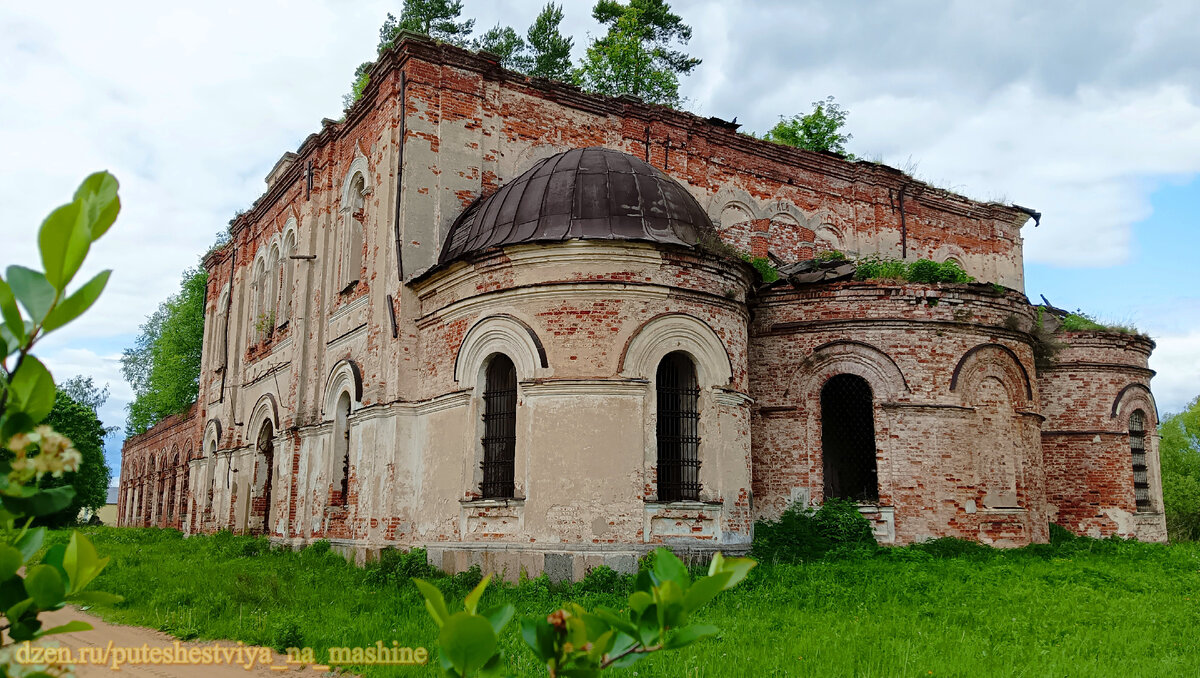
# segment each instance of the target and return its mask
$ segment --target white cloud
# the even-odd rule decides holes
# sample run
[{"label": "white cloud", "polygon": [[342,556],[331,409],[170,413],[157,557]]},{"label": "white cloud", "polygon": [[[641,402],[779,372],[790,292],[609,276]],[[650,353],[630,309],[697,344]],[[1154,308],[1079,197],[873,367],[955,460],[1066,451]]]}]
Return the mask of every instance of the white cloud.
[{"label": "white cloud", "polygon": [[[1004,198],[1044,211],[1043,225],[1025,230],[1028,260],[1071,265],[1112,265],[1127,259],[1132,224],[1150,215],[1150,192],[1161,177],[1200,173],[1200,53],[1193,44],[1200,6],[1195,2],[987,3],[928,0],[918,3],[728,2],[678,0],[673,6],[695,30],[688,50],[706,61],[682,87],[694,111],[738,119],[750,130],[765,131],[780,115],[808,111],[811,102],[833,93],[850,111],[851,151],[899,165],[919,161],[918,174],[980,198]],[[51,360],[66,377],[72,366],[109,375],[118,402],[112,351],[98,349],[91,357],[64,351],[130,337],[234,214],[262,194],[262,178],[284,151],[294,150],[324,117],[337,117],[355,65],[373,57],[378,25],[400,2],[379,0],[351,3],[316,0],[217,1],[196,7],[157,2],[11,4],[0,8],[0,140],[7,161],[0,166],[1,266],[34,258],[34,231],[47,211],[65,200],[87,172],[108,167],[120,177],[125,208],[118,224],[95,248],[84,275],[114,268],[109,289],[93,310],[47,345]],[[1195,391],[1196,321],[1159,340],[1156,387],[1165,408]],[[543,4],[542,0],[467,1],[479,33],[499,20],[523,29]],[[581,55],[594,24],[589,2],[567,3],[565,26]]]},{"label": "white cloud", "polygon": [[1160,413],[1164,415],[1181,411],[1185,405],[1200,394],[1200,329],[1186,334],[1160,336],[1155,338],[1157,346],[1150,360],[1150,366],[1158,372],[1152,382],[1152,386]]}]

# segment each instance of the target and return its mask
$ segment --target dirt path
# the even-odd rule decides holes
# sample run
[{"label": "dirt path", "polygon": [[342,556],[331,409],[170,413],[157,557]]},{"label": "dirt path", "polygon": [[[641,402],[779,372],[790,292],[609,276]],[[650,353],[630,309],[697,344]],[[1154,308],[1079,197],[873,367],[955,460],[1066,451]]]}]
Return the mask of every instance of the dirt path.
[{"label": "dirt path", "polygon": [[[84,653],[96,656],[85,657],[89,663],[75,663],[75,673],[82,678],[141,678],[145,677],[168,678],[261,678],[269,676],[326,676],[328,667],[289,665],[286,657],[265,648],[250,647],[227,641],[182,642],[164,633],[145,628],[110,624],[95,616],[69,606],[56,612],[39,615],[46,628],[61,625],[73,620],[85,621],[93,626],[93,630],[54,635],[38,644],[70,649],[74,658],[79,660]],[[158,647],[160,655],[156,663],[153,652]],[[123,658],[116,672],[112,665]],[[27,659],[38,659],[30,652]]]}]

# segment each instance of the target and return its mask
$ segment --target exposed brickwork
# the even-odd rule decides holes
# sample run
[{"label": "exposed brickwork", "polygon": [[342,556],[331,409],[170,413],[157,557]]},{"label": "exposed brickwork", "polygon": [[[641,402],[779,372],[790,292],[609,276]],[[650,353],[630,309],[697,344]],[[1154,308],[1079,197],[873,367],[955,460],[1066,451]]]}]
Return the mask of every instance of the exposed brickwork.
[{"label": "exposed brickwork", "polygon": [[[879,499],[864,510],[886,542],[952,535],[1006,546],[1045,540],[1051,519],[1078,531],[1159,538],[1152,515],[1129,516],[1133,500],[1126,427],[1132,406],[1153,409],[1148,391],[1125,390],[1115,418],[1108,413],[1128,383],[1148,384],[1147,341],[1075,336],[1059,367],[1040,372],[1033,363],[1033,311],[1024,297],[1020,229],[1032,214],[1022,208],[973,201],[920,183],[889,168],[770,144],[693,115],[523,78],[482,56],[431,42],[408,40],[379,59],[363,97],[341,122],[328,121],[272,171],[267,192],[232,224],[232,243],[208,256],[208,314],[199,400],[192,412],[127,443],[121,500],[123,524],[172,523],[186,530],[264,532],[287,544],[325,538],[365,559],[380,547],[427,545],[436,564],[459,570],[477,562],[513,577],[517,570],[564,572],[601,561],[623,567],[655,543],[685,549],[746,548],[756,519],[773,517],[792,501],[820,502],[824,492],[820,390],[834,374],[859,374],[872,388]],[[857,283],[753,290],[750,266],[695,248],[601,241],[511,246],[436,266],[448,227],[467,205],[556,151],[599,145],[639,157],[682,183],[712,218],[724,243],[755,257],[801,260],[825,250],[958,261],[977,279],[1006,287]],[[700,501],[680,505],[656,501],[654,362],[670,349],[692,355],[700,382]],[[493,504],[479,499],[480,369],[495,351],[512,357],[519,376],[514,499]],[[270,273],[277,300],[259,301],[254,270],[294,233],[294,255]],[[348,227],[363,229],[359,281],[342,285]],[[174,478],[180,510],[156,513],[172,490],[165,479]],[[271,327],[254,326],[272,308],[279,311]],[[270,457],[258,440],[269,425]],[[1099,441],[1074,434],[1096,430]]]}]

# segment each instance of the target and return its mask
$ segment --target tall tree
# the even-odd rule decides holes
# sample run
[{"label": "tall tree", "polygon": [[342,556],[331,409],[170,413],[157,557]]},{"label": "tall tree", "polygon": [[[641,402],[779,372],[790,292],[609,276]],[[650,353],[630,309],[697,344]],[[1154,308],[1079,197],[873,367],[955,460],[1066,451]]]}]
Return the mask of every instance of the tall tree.
[{"label": "tall tree", "polygon": [[463,7],[462,0],[405,0],[399,18],[389,13],[380,30],[378,52],[382,53],[393,45],[398,34],[402,31],[409,31],[426,35],[438,40],[460,46],[466,46],[468,37],[473,29],[475,19],[459,20]]},{"label": "tall tree", "polygon": [[497,25],[472,42],[472,48],[476,50],[483,50],[499,56],[501,66],[513,70],[525,72],[529,69],[531,63],[526,42],[512,27]]},{"label": "tall tree", "polygon": [[813,102],[813,111],[803,116],[797,115],[790,118],[781,117],[780,121],[764,135],[765,140],[813,151],[825,151],[850,156],[845,149],[845,144],[854,137],[850,134],[842,132],[849,112],[838,104],[832,96],[828,96],[824,101]]},{"label": "tall tree", "polygon": [[71,440],[73,447],[81,454],[81,460],[77,471],[65,473],[57,478],[47,474],[37,483],[40,488],[47,489],[69,485],[75,489],[75,495],[70,505],[60,512],[39,517],[37,523],[54,527],[73,523],[82,509],[94,511],[106,503],[111,473],[104,456],[103,441],[105,430],[95,411],[89,404],[77,401],[61,388],[57,392],[53,406],[44,423]]},{"label": "tall tree", "polygon": [[671,13],[669,4],[663,0],[630,0],[628,5],[612,0],[599,0],[593,8],[593,17],[608,28],[607,34],[593,40],[576,74],[577,81],[585,88],[612,96],[626,94],[636,96],[648,102],[677,107],[681,102],[679,94],[679,76],[691,73],[702,61],[670,47],[676,42],[686,44],[693,33],[678,14]]},{"label": "tall tree", "polygon": [[542,10],[528,30],[526,35],[531,54],[528,75],[558,80],[567,80],[571,73],[570,53],[573,46],[573,38],[562,36],[560,26],[564,16],[562,6],[548,3]]},{"label": "tall tree", "polygon": [[141,334],[136,338],[134,347],[124,350],[122,358],[122,373],[133,388],[135,398],[128,406],[126,433],[129,437],[144,432],[164,417],[184,411],[195,401],[198,392],[204,325],[204,300],[207,281],[207,273],[199,267],[185,272],[178,292],[160,304],[141,327]]},{"label": "tall tree", "polygon": [[[64,381],[58,385],[59,392],[64,393],[76,402],[88,407],[99,417],[99,411],[108,401],[110,394],[110,389],[107,383],[102,387],[98,387],[91,376],[76,375]],[[105,437],[119,430],[120,426],[104,426]]]},{"label": "tall tree", "polygon": [[1164,420],[1158,427],[1163,497],[1169,536],[1173,540],[1200,541],[1200,397],[1196,397],[1183,411]]}]

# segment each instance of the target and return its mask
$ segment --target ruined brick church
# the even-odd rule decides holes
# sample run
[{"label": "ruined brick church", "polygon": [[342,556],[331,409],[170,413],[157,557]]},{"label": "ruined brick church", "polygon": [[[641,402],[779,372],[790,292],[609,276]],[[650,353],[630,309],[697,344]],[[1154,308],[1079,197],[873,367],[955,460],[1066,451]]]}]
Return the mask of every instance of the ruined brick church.
[{"label": "ruined brick church", "polygon": [[[231,223],[232,241],[209,255],[203,363],[196,405],[126,442],[120,484],[120,524],[265,534],[278,543],[300,545],[323,539],[361,560],[384,548],[424,547],[437,567],[572,577],[601,562],[623,570],[656,544],[692,551],[747,549],[755,521],[834,496],[857,500],[882,544],[951,536],[1008,546],[1047,541],[1050,522],[1082,534],[1165,540],[1148,338],[1114,331],[1057,332],[1053,357],[1041,359],[1055,318],[1023,295],[1022,236],[1039,215],[1023,207],[975,201],[934,188],[886,166],[772,144],[737,132],[734,124],[620,98],[607,98],[504,70],[493,57],[409,36],[378,60],[361,100],[274,165],[263,197]],[[979,282],[960,285],[853,279],[851,266],[825,253],[956,262]],[[773,261],[782,277],[769,283],[738,254]]]}]

